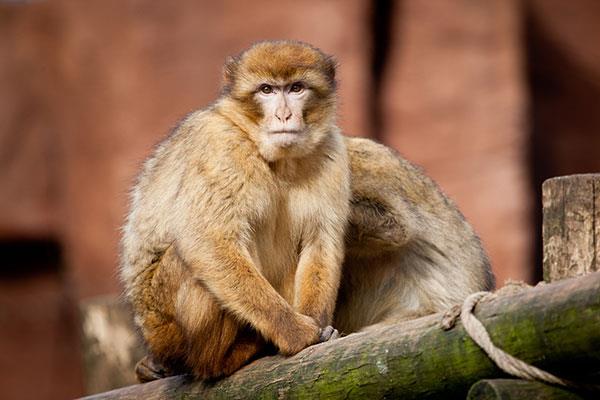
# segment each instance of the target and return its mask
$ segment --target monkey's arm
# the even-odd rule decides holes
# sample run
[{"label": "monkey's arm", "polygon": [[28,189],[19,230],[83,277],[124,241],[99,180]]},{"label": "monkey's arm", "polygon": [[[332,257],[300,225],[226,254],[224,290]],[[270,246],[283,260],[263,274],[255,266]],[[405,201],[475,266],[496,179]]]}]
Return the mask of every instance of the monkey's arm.
[{"label": "monkey's arm", "polygon": [[285,354],[294,354],[306,347],[319,341],[319,328],[313,319],[294,311],[291,307],[259,272],[252,260],[248,251],[236,241],[221,237],[209,241],[208,245],[198,246],[195,242],[184,244],[179,242],[178,247],[182,257],[193,270],[193,276],[216,298],[217,302],[237,317],[250,324],[266,338],[271,341]]},{"label": "monkey's arm", "polygon": [[416,237],[422,224],[419,207],[414,207],[415,199],[426,199],[430,193],[421,186],[415,186],[413,182],[421,180],[418,171],[385,146],[363,138],[345,137],[351,169],[351,195],[348,231],[346,238],[346,253],[352,256],[371,257],[399,250]]},{"label": "monkey's arm", "polygon": [[343,256],[343,232],[335,232],[328,234],[324,228],[320,237],[315,237],[303,248],[295,279],[295,289],[294,308],[299,312],[314,318],[322,328],[331,324],[338,290],[341,272],[341,264]]},{"label": "monkey's arm", "polygon": [[354,193],[351,203],[351,208],[346,242],[347,252],[353,255],[366,255],[379,254],[383,252],[397,250],[409,242],[414,235],[415,230],[415,222],[408,209],[408,205],[400,200],[396,200],[396,204],[391,204],[375,193]]}]

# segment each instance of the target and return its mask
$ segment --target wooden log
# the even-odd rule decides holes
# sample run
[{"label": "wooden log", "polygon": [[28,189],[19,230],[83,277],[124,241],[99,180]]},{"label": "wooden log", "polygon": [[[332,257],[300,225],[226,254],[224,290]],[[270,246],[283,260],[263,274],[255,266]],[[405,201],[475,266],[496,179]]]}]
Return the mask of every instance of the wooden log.
[{"label": "wooden log", "polygon": [[548,282],[569,277],[581,276],[591,272],[600,270],[600,174],[586,174],[552,178],[545,181],[542,186],[543,206],[543,258],[544,280]]},{"label": "wooden log", "polygon": [[582,397],[565,389],[549,385],[539,382],[535,382],[516,379],[487,379],[476,382],[469,391],[467,396],[467,400],[519,400],[524,399],[547,400],[575,400],[582,399]]},{"label": "wooden log", "polygon": [[[472,383],[481,379],[505,376],[466,334],[460,323],[451,331],[443,331],[439,326],[441,315],[437,314],[415,320],[366,332],[353,334],[341,339],[311,347],[290,358],[270,357],[258,360],[228,378],[212,383],[193,381],[180,376],[129,387],[89,397],[87,399],[170,399],[181,398],[198,399],[231,398],[395,398],[416,399],[465,397]],[[591,274],[584,279],[570,279],[482,302],[476,308],[476,315],[488,329],[494,343],[511,354],[562,377],[578,380],[587,372],[600,370],[600,272]]]}]

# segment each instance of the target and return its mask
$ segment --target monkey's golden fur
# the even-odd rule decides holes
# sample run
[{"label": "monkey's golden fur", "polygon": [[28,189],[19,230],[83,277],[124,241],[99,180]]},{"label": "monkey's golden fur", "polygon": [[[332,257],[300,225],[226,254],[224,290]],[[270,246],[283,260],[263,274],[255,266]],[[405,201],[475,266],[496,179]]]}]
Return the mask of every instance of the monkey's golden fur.
[{"label": "monkey's golden fur", "polygon": [[[444,310],[462,301],[469,293],[494,287],[488,261],[476,235],[450,200],[418,169],[386,147],[364,138],[340,138],[334,123],[334,66],[331,60],[308,46],[283,42],[276,51],[266,42],[226,64],[223,96],[212,108],[189,115],[168,139],[160,144],[146,163],[133,192],[131,210],[123,234],[122,277],[152,358],[141,364],[148,379],[189,371],[201,378],[213,378],[232,373],[258,354],[269,340],[274,343],[288,355],[318,341],[318,328],[332,323],[344,334]],[[306,105],[306,120],[316,135],[303,148],[288,152],[259,146],[255,133],[263,116],[260,108],[249,95],[257,81],[275,75],[288,80],[294,80],[299,73],[314,86],[314,95]],[[269,158],[290,157],[302,162],[265,162]],[[345,254],[342,232],[348,222]],[[339,264],[344,257],[341,285]]]},{"label": "monkey's golden fur", "polygon": [[[292,42],[264,42],[256,45],[226,65],[223,95],[213,106],[190,114],[147,160],[132,192],[131,208],[123,230],[121,277],[148,349],[154,360],[172,372],[191,371],[197,378],[215,378],[230,374],[246,363],[262,349],[265,341],[271,342],[284,354],[293,354],[319,341],[320,329],[331,324],[344,252],[344,233],[349,211],[349,169],[344,142],[335,124],[335,102],[334,65],[330,58],[310,46]],[[259,83],[268,80],[303,81],[312,92],[303,111],[308,133],[302,147],[281,148],[265,146],[260,140],[262,113],[254,98]]]}]

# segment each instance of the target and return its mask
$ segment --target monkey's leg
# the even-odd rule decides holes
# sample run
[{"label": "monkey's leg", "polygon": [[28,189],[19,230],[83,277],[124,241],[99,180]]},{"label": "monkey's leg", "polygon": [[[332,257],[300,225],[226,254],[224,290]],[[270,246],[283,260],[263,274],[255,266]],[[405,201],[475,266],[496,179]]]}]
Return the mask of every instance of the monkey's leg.
[{"label": "monkey's leg", "polygon": [[[196,378],[210,380],[229,376],[259,356],[265,347],[265,342],[256,332],[245,333],[243,328],[238,326],[235,321],[223,322],[223,331],[219,333],[219,326],[215,325],[212,333],[206,332],[202,338],[190,339],[190,351],[186,363],[190,368],[192,373]],[[233,329],[239,329],[238,334],[234,336]],[[211,336],[208,340],[204,340],[207,335]]]},{"label": "monkey's leg", "polygon": [[252,334],[232,316],[221,307],[210,293],[187,273],[174,249],[169,248],[153,268],[148,268],[138,279],[143,280],[138,286],[146,289],[135,294],[133,303],[149,353],[136,367],[136,374],[141,383],[183,373],[193,373],[197,378],[208,379],[215,378],[231,374],[245,364],[263,348],[264,343],[257,333]]},{"label": "monkey's leg", "polygon": [[[265,342],[257,333],[250,330],[241,328],[235,340],[223,356],[222,360],[213,360],[216,367],[214,373],[203,377],[207,379],[230,375],[254,359],[258,358],[262,353],[266,354],[267,347]],[[143,383],[176,375],[187,372],[184,370],[174,370],[157,361],[151,355],[147,355],[136,364],[135,370],[136,376],[139,382]],[[197,364],[199,360],[193,360],[190,364]],[[221,365],[220,369],[217,365]],[[219,374],[218,370],[222,371]]]},{"label": "monkey's leg", "polygon": [[[258,358],[267,354],[269,349],[265,341],[259,334],[249,327],[243,327],[238,332],[236,339],[229,349],[223,360],[223,371],[225,376],[230,375],[245,365]],[[274,355],[277,351],[272,347],[271,351]]]},{"label": "monkey's leg", "polygon": [[197,379],[215,379],[229,375],[236,371],[249,362],[264,349],[265,343],[259,334],[249,327],[241,324],[230,314],[221,308],[209,293],[199,285],[195,283],[189,282],[183,289],[178,299],[178,320],[181,324],[186,341],[185,366]]},{"label": "monkey's leg", "polygon": [[182,268],[173,248],[168,248],[159,260],[139,274],[135,283],[131,298],[136,315],[136,322],[139,326],[148,350],[147,356],[138,362],[135,371],[139,382],[145,382],[178,374],[182,372],[179,366],[186,348],[182,330],[180,325],[175,319],[175,296],[181,280],[180,272]]}]

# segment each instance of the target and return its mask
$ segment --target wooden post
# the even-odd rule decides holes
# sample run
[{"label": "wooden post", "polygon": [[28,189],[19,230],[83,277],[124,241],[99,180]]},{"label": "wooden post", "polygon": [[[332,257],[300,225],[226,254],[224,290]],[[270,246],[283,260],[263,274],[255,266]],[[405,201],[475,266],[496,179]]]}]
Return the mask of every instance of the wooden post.
[{"label": "wooden post", "polygon": [[95,393],[129,385],[136,382],[134,367],[137,361],[143,357],[144,350],[133,326],[133,319],[130,309],[115,296],[103,296],[83,302],[80,306],[82,325],[82,340],[84,360],[84,373],[86,393]]},{"label": "wooden post", "polygon": [[525,399],[548,400],[573,400],[582,399],[582,397],[565,389],[541,383],[516,379],[486,379],[476,382],[470,389],[467,396],[467,400],[516,400]]},{"label": "wooden post", "polygon": [[543,208],[543,258],[544,280],[550,282],[569,277],[581,276],[600,269],[600,174],[584,174],[552,178],[545,181],[542,186]]}]

